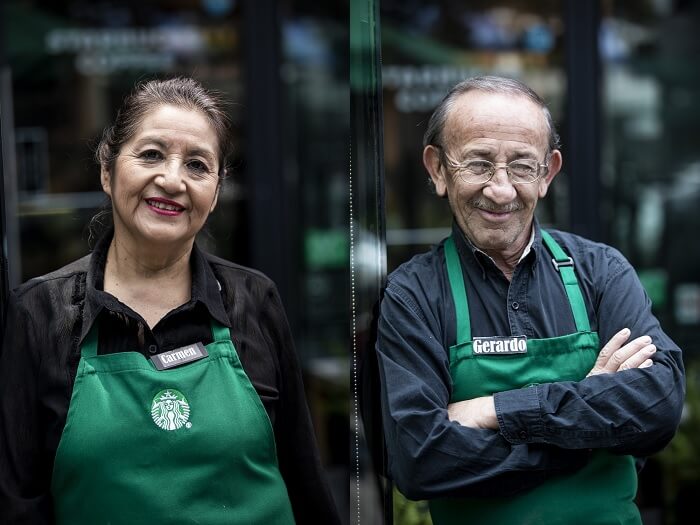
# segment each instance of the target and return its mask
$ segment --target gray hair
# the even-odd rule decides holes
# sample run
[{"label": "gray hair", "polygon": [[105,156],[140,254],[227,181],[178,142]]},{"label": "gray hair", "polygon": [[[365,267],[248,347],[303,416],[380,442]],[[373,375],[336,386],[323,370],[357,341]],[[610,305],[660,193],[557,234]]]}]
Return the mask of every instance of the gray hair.
[{"label": "gray hair", "polygon": [[525,96],[539,106],[542,110],[548,127],[549,135],[548,147],[550,152],[560,147],[560,139],[555,127],[551,114],[544,101],[535,91],[519,80],[495,76],[482,76],[468,79],[461,82],[454,86],[435,109],[430,118],[423,139],[423,146],[431,145],[442,146],[442,135],[449,113],[457,98],[470,91],[481,91],[485,92],[510,95]]}]

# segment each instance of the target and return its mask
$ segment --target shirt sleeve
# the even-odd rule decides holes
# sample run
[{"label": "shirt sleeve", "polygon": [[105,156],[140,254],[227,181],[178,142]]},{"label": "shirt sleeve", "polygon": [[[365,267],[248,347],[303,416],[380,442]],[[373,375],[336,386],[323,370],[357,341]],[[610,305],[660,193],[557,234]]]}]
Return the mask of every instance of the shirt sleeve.
[{"label": "shirt sleeve", "polygon": [[428,307],[419,307],[420,300],[409,285],[390,283],[383,298],[378,326],[377,351],[380,376],[383,421],[390,473],[400,491],[411,500],[450,496],[506,496],[535,487],[554,475],[579,469],[589,456],[587,451],[573,451],[538,443],[512,443],[497,431],[469,428],[449,420],[447,412],[451,387],[448,359],[440,333],[440,322]]},{"label": "shirt sleeve", "polygon": [[313,428],[305,395],[301,371],[287,319],[279,296],[275,287],[271,286],[267,292],[266,302],[260,319],[272,347],[279,349],[280,405],[276,415],[274,429],[280,471],[285,481],[297,523],[326,523],[332,525],[341,523],[332,495],[329,489],[319,455]]},{"label": "shirt sleeve", "polygon": [[9,302],[4,340],[0,353],[0,523],[11,525],[27,524],[38,525],[53,523],[51,498],[49,491],[50,481],[44,451],[40,419],[39,384],[41,362],[36,350],[41,347],[36,340],[30,313],[23,308],[14,295]]},{"label": "shirt sleeve", "polygon": [[611,270],[597,295],[596,314],[601,345],[605,344],[616,332],[625,327],[631,330],[631,339],[648,334],[657,348],[651,367],[593,376],[578,382],[565,382],[544,384],[528,389],[507,391],[493,395],[502,435],[512,444],[549,444],[568,449],[608,449],[615,453],[645,456],[659,451],[671,440],[679,423],[684,399],[684,370],[680,348],[663,332],[651,309],[651,303],[631,265],[614,249],[608,248]]}]

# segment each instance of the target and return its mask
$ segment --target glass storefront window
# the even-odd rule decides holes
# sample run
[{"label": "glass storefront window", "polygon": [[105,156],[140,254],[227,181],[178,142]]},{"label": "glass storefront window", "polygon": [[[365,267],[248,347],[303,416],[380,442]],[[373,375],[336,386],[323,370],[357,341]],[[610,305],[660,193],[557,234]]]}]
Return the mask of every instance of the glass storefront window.
[{"label": "glass storefront window", "polygon": [[75,0],[64,2],[10,0],[1,6],[0,87],[3,125],[11,107],[14,116],[3,131],[3,159],[17,167],[3,173],[11,191],[2,198],[15,206],[6,215],[10,241],[3,251],[12,257],[10,281],[1,283],[9,289],[30,278],[56,269],[89,252],[87,224],[106,201],[100,186],[98,167],[92,157],[103,128],[114,119],[116,108],[138,80],[179,75],[192,76],[225,96],[234,126],[234,157],[216,209],[198,242],[205,249],[224,258],[259,269],[275,280],[286,309],[304,373],[307,395],[323,461],[341,514],[347,517],[348,483],[349,294],[347,224],[347,176],[349,121],[347,6],[318,4],[304,0],[210,0],[98,2]]},{"label": "glass storefront window", "polygon": [[[105,126],[113,120],[117,106],[137,81],[160,75],[193,74],[208,87],[222,91],[229,98],[233,121],[240,125],[243,119],[241,112],[244,95],[240,63],[240,8],[236,2],[127,2],[97,6],[92,2],[28,2],[17,0],[5,3],[3,14],[4,47],[12,83],[3,93],[3,105],[12,105],[14,112],[14,125],[17,202],[18,215],[14,224],[7,225],[17,233],[11,239],[17,243],[7,251],[19,253],[11,278],[12,285],[54,269],[88,252],[85,226],[105,201],[99,182],[99,170],[93,159],[93,150]],[[242,173],[235,168],[242,160],[233,162],[233,175],[224,187],[217,212],[212,217],[208,235],[201,242],[224,257],[245,262],[247,250],[243,243],[231,242],[231,237],[242,238],[241,223]],[[238,151],[244,151],[239,137],[234,137]]]},{"label": "glass storefront window", "polygon": [[648,507],[648,523],[685,523],[694,513],[694,503],[700,481],[700,448],[696,433],[700,420],[700,346],[697,337],[700,326],[700,253],[695,240],[700,223],[700,151],[695,136],[700,123],[700,74],[698,67],[700,3],[691,1],[664,1],[634,2],[613,0],[604,2],[599,37],[603,77],[601,201],[601,213],[607,241],[620,249],[636,268],[652,302],[654,312],[667,332],[683,350],[687,376],[686,414],[677,435],[666,450],[649,460],[640,480],[640,503]]},{"label": "glass storefront window", "polygon": [[280,97],[282,102],[282,112],[280,121],[282,185],[282,198],[287,220],[277,226],[290,249],[283,253],[288,292],[285,301],[296,336],[297,348],[305,367],[305,384],[322,455],[339,509],[344,520],[348,519],[349,437],[349,394],[350,364],[348,344],[350,329],[350,310],[348,219],[347,151],[350,132],[350,106],[348,82],[349,60],[349,33],[347,7],[340,4],[328,5],[289,1],[280,5],[281,31]]},{"label": "glass storefront window", "polygon": [[[422,162],[422,135],[431,112],[453,85],[468,77],[492,74],[522,79],[543,96],[549,104],[556,124],[562,120],[566,91],[562,43],[563,23],[560,3],[553,1],[452,2],[388,0],[381,2],[384,117],[387,223],[386,241],[389,272],[413,254],[425,251],[448,234],[451,221],[448,205],[434,195]],[[559,177],[550,194],[538,207],[540,219],[546,223],[565,224],[567,219],[566,194],[566,177]]]}]

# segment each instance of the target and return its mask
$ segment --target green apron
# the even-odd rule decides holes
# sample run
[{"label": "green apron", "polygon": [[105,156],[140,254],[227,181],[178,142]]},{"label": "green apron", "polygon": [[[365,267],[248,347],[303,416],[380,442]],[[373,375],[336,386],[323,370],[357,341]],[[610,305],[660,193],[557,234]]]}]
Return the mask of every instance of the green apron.
[{"label": "green apron", "polygon": [[[577,333],[546,339],[527,339],[527,353],[500,355],[477,355],[472,353],[471,327],[466,292],[459,257],[452,236],[445,243],[445,253],[448,275],[457,316],[457,344],[450,348],[450,369],[453,385],[452,402],[491,395],[497,392],[553,382],[582,380],[593,366],[599,351],[598,334],[591,331],[583,298],[573,268],[573,262],[546,231],[542,231],[543,241],[554,257],[552,261],[559,271],[570,303],[577,329]],[[576,473],[558,476],[527,492],[507,498],[491,498],[437,499],[429,503],[434,525],[480,524],[499,525],[609,525],[614,524],[641,525],[641,519],[634,500],[637,488],[637,477],[633,457],[610,454],[603,450],[594,451],[588,464]]]},{"label": "green apron", "polygon": [[140,353],[131,352],[97,355],[97,330],[95,324],[84,342],[64,430],[56,454],[51,486],[57,525],[223,524],[287,525],[295,523],[285,483],[279,471],[272,427],[262,402],[242,367],[228,328],[212,320],[213,342],[205,347],[209,356],[176,368],[157,370],[154,364]]}]

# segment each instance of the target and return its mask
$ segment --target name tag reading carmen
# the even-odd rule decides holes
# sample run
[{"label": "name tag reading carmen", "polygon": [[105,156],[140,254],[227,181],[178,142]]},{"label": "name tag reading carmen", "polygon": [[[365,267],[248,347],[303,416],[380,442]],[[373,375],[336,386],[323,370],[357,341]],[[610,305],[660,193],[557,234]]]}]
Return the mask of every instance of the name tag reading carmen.
[{"label": "name tag reading carmen", "polygon": [[472,353],[475,355],[487,355],[491,356],[521,354],[527,353],[527,337],[523,335],[521,336],[497,337],[477,337],[473,338]]},{"label": "name tag reading carmen", "polygon": [[158,370],[164,370],[176,367],[202,359],[209,355],[201,341],[197,343],[172,350],[155,355],[150,358]]}]

